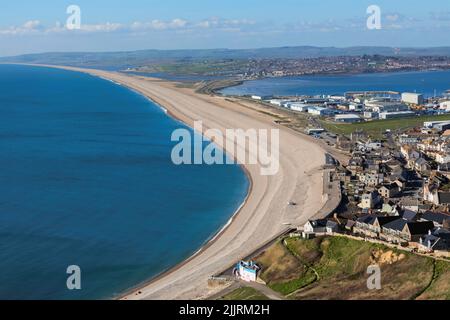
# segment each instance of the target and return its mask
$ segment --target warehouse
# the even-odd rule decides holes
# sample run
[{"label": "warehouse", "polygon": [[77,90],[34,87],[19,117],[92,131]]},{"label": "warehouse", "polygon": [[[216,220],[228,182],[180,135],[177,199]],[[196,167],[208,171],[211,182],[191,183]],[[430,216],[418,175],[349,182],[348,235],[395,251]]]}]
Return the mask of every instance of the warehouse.
[{"label": "warehouse", "polygon": [[410,104],[418,105],[422,105],[424,102],[424,97],[422,94],[412,93],[403,93],[402,96],[402,102]]},{"label": "warehouse", "polygon": [[389,119],[393,119],[410,117],[415,116],[415,113],[411,111],[401,111],[399,112],[384,112],[379,114],[379,119],[385,120]]},{"label": "warehouse", "polygon": [[361,118],[359,115],[355,114],[341,114],[335,116],[335,120],[336,122],[351,123],[361,122]]}]

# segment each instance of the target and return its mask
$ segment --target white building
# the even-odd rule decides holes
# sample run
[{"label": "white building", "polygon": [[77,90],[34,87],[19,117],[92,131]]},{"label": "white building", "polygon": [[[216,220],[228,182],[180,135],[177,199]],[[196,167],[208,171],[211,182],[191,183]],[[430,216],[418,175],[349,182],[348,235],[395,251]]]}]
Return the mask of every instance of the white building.
[{"label": "white building", "polygon": [[303,112],[307,112],[310,106],[301,103],[295,102],[290,102],[292,103],[288,103],[288,107],[292,110],[295,111]]},{"label": "white building", "polygon": [[338,122],[351,123],[360,122],[361,120],[360,116],[356,114],[341,114],[335,116],[335,121]]},{"label": "white building", "polygon": [[255,100],[259,100],[260,101],[264,100],[268,100],[272,99],[273,96],[265,96],[253,95],[251,98]]},{"label": "white building", "polygon": [[241,280],[248,282],[256,282],[257,280],[258,273],[260,269],[260,267],[256,265],[253,261],[248,262],[244,261],[240,261],[236,267],[237,275]]},{"label": "white building", "polygon": [[410,109],[406,104],[400,103],[376,103],[374,104],[366,105],[367,108],[369,106],[372,111],[380,113],[397,112],[405,111],[409,111]]},{"label": "white building", "polygon": [[363,111],[364,107],[363,104],[353,102],[349,104],[349,110],[352,111]]},{"label": "white building", "polygon": [[275,105],[280,107],[284,105],[284,104],[289,102],[288,100],[276,99],[272,99],[268,102],[270,102],[270,104]]},{"label": "white building", "polygon": [[418,105],[422,105],[424,102],[424,97],[422,94],[414,93],[402,93],[402,102],[410,104]]},{"label": "white building", "polygon": [[447,153],[436,153],[435,159],[437,163],[441,164],[445,164],[450,162],[450,155]]},{"label": "white building", "polygon": [[334,111],[326,108],[320,107],[309,107],[308,109],[308,113],[317,116],[321,116],[330,115],[334,113]]},{"label": "white building", "polygon": [[440,106],[440,109],[447,110],[445,111],[450,112],[450,101],[444,101],[442,102],[441,102],[439,106]]}]

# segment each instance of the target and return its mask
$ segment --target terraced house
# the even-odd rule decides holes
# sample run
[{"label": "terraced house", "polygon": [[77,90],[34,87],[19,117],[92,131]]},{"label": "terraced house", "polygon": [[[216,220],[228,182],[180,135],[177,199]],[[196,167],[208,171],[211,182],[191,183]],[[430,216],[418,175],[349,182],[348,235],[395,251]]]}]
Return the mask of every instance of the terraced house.
[{"label": "terraced house", "polygon": [[352,231],[356,234],[372,238],[377,238],[381,235],[382,228],[384,225],[400,218],[396,217],[382,216],[372,215],[366,215],[357,219]]},{"label": "terraced house", "polygon": [[413,242],[419,242],[420,238],[424,235],[431,233],[435,228],[433,222],[429,221],[419,222],[411,222],[405,219],[401,219],[397,218],[397,219],[386,224],[382,226],[382,231],[380,235],[380,238],[385,241],[399,244]]}]

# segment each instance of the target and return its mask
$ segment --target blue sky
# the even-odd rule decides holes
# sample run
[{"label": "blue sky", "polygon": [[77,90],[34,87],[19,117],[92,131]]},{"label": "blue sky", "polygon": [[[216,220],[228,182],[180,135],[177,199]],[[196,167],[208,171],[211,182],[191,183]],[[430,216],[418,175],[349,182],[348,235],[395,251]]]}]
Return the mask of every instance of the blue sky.
[{"label": "blue sky", "polygon": [[[399,47],[406,46],[450,46],[450,0],[369,0],[239,0],[163,0],[71,0],[3,0],[0,12],[0,56],[35,52],[58,51],[103,51],[149,49],[222,48],[245,48],[300,45],[333,46],[382,45]],[[67,19],[66,8],[73,3],[81,8],[81,30],[66,30],[65,25]],[[366,10],[369,5],[378,5],[381,10],[382,30],[369,30],[366,26],[367,15]]]}]

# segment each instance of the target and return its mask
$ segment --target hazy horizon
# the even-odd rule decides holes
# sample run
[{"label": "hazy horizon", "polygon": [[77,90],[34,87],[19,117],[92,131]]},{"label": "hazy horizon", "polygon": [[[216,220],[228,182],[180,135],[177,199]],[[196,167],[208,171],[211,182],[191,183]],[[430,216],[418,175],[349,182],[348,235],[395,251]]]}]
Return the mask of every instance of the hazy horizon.
[{"label": "hazy horizon", "polygon": [[62,54],[77,54],[90,53],[97,54],[106,53],[104,54],[111,53],[136,52],[143,51],[141,52],[150,51],[189,51],[228,50],[232,51],[235,50],[237,51],[242,50],[258,50],[271,49],[294,48],[299,48],[306,47],[322,49],[333,48],[340,49],[359,48],[357,47],[365,48],[378,48],[405,49],[427,49],[450,48],[450,46],[428,46],[402,47],[380,46],[372,45],[374,46],[318,46],[308,45],[296,46],[292,45],[292,46],[287,45],[285,46],[277,46],[273,47],[267,46],[268,47],[228,48],[225,47],[221,48],[191,48],[169,49],[162,49],[148,48],[133,50],[123,50],[101,51],[63,51],[65,50],[57,51],[41,51],[27,53],[23,54],[2,56],[0,54],[0,58],[15,57],[15,56],[28,55],[53,54],[51,53]]}]

